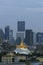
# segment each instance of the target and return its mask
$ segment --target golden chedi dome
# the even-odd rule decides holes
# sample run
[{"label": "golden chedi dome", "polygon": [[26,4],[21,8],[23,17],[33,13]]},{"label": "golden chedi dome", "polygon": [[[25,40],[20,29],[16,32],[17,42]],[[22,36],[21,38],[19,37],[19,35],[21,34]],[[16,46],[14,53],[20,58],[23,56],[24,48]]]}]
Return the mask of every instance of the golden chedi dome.
[{"label": "golden chedi dome", "polygon": [[20,54],[27,54],[25,55],[31,54],[30,50],[29,50],[27,45],[22,42],[24,41],[21,41],[20,45],[16,45],[16,49],[13,51]]},{"label": "golden chedi dome", "polygon": [[16,45],[16,48],[27,48],[29,47],[22,42],[24,41],[21,41],[20,45]]}]

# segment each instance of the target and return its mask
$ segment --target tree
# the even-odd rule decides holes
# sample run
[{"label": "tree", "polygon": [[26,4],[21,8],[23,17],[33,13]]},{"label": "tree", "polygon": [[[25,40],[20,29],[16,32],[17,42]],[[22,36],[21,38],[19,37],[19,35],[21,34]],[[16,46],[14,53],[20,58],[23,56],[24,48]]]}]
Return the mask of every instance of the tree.
[{"label": "tree", "polygon": [[6,52],[10,51],[10,44],[7,42],[3,42],[2,45],[3,51]]}]

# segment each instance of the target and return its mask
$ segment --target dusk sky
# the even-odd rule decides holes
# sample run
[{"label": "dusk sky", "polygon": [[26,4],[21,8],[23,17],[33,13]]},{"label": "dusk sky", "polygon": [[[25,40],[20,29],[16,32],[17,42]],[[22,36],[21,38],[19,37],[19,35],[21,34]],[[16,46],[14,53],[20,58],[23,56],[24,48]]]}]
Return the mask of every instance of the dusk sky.
[{"label": "dusk sky", "polygon": [[14,35],[15,35],[17,27],[17,21],[25,21],[26,25],[26,29],[33,29],[34,32],[38,32],[39,31],[43,32],[43,0],[0,0],[0,29],[1,27],[4,31],[4,27],[7,25],[9,25],[11,29],[15,30],[14,31]]}]

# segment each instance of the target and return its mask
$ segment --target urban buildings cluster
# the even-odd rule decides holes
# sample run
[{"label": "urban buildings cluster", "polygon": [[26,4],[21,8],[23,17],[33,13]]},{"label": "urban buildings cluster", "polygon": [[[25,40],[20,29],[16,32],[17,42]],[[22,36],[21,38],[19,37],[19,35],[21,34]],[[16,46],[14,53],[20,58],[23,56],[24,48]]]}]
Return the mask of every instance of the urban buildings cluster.
[{"label": "urban buildings cluster", "polygon": [[[30,29],[25,29],[25,21],[18,21],[17,24],[17,29],[16,36],[16,40],[14,39],[13,30],[11,30],[9,26],[6,26],[5,29],[5,34],[1,28],[0,31],[0,62],[2,62],[2,64],[0,64],[1,65],[4,63],[7,64],[14,62],[13,63],[12,65],[14,64],[17,65],[17,64],[20,65],[29,65],[27,64],[32,65],[31,63],[34,61],[35,63],[35,61],[40,62],[42,63],[43,61],[43,33],[42,32],[38,32],[36,33],[32,31],[34,30]],[[20,62],[21,62],[21,63],[20,64]],[[25,62],[25,63],[24,64],[24,62]]]},{"label": "urban buildings cluster", "polygon": [[12,29],[11,31],[9,26],[6,26],[5,29],[5,34],[1,28],[0,31],[0,41],[3,40],[1,41],[9,40],[10,43],[13,43],[14,38],[13,35],[13,31]]},{"label": "urban buildings cluster", "polygon": [[[43,33],[42,32],[38,32],[36,33],[31,29],[25,29],[25,21],[18,21],[17,24],[17,29],[16,36],[16,40],[15,44],[20,42],[20,40],[24,41],[27,45],[35,45],[41,43],[39,44],[43,44]],[[10,26],[6,26],[5,29],[5,34],[1,28],[0,31],[0,40],[3,40],[1,41],[5,40],[9,40],[10,43],[14,43],[14,41],[13,30],[10,29]]]}]

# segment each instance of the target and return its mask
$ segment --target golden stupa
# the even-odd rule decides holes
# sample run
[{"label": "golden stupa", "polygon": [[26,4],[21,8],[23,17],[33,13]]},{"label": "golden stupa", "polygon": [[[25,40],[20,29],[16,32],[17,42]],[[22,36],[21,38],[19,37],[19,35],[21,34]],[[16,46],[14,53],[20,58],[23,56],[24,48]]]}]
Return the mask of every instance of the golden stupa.
[{"label": "golden stupa", "polygon": [[16,45],[16,48],[27,48],[29,47],[22,42],[24,41],[21,41],[20,45]]},{"label": "golden stupa", "polygon": [[31,54],[30,50],[29,50],[27,45],[22,42],[24,41],[21,41],[20,45],[16,45],[16,49],[13,51],[20,54],[27,54],[25,55]]}]

